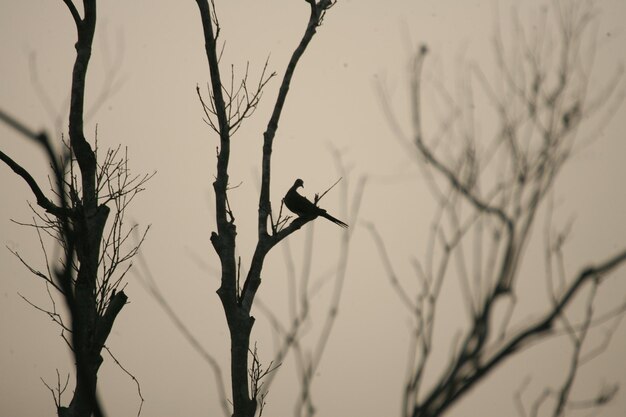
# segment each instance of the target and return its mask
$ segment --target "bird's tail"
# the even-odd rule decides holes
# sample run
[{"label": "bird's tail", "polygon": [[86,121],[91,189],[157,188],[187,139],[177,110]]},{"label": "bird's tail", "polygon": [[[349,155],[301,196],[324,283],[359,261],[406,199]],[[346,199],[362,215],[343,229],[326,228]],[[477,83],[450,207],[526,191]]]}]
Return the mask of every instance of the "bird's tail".
[{"label": "bird's tail", "polygon": [[348,224],[347,224],[336,218],[332,216],[325,212],[321,214],[321,216],[338,225],[344,228],[348,228]]}]

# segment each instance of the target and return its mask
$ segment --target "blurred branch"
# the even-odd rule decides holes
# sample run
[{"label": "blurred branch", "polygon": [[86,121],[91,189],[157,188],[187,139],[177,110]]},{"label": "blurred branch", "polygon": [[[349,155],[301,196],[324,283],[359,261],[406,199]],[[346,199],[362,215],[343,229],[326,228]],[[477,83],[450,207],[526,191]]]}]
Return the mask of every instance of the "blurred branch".
[{"label": "blurred branch", "polygon": [[[626,262],[626,251],[619,251],[601,263],[583,270],[568,284],[562,247],[572,223],[555,236],[547,232],[546,277],[551,304],[536,319],[516,330],[509,329],[510,320],[519,301],[516,286],[525,252],[539,212],[559,173],[576,148],[577,136],[582,124],[603,110],[611,115],[614,110],[605,104],[622,99],[605,88],[593,91],[588,84],[595,51],[594,34],[589,28],[595,14],[589,4],[582,2],[554,2],[554,26],[543,12],[530,35],[515,15],[511,26],[513,41],[505,47],[500,31],[495,34],[496,82],[476,65],[470,67],[469,76],[459,78],[460,99],[455,99],[439,84],[435,86],[447,109],[435,134],[426,133],[423,124],[422,73],[428,48],[420,45],[412,60],[409,91],[411,134],[406,135],[382,88],[383,109],[395,134],[407,148],[411,142],[418,162],[438,205],[426,244],[425,262],[412,262],[422,286],[413,297],[403,287],[381,237],[372,229],[372,235],[392,287],[415,321],[411,342],[407,377],[403,399],[403,416],[439,416],[506,359],[521,350],[556,333],[555,324],[562,323],[574,346],[572,364],[556,396],[554,415],[561,416],[569,402],[571,387],[582,361],[581,347],[589,328],[599,320],[592,317],[593,299],[588,300],[586,321],[574,325],[567,320],[566,311],[587,285],[601,285],[604,277]],[[438,292],[432,290],[435,282],[440,284],[449,273],[447,269],[450,259],[455,261],[460,290],[467,307],[469,323],[452,345],[449,360],[426,393],[420,394],[419,388],[430,350],[429,336],[434,323],[432,319]],[[474,80],[478,81],[479,91],[495,111],[496,123],[494,136],[483,141],[477,135],[477,116]],[[536,399],[529,412],[532,416],[556,394],[548,389]],[[497,300],[506,300],[503,318],[495,318]],[[622,79],[612,77],[608,82],[617,90]],[[521,416],[527,414],[518,394],[517,406]],[[614,310],[617,317],[624,313],[621,307]],[[599,349],[610,339],[610,330]],[[556,42],[548,31],[554,29]]]},{"label": "blurred branch", "polygon": [[175,311],[161,291],[145,259],[139,251],[138,259],[144,272],[143,274],[144,280],[140,281],[144,287],[160,306],[177,329],[200,356],[210,367],[214,376],[223,415],[227,417],[231,416],[232,412],[225,390],[223,377],[221,367],[217,359],[206,350]]}]

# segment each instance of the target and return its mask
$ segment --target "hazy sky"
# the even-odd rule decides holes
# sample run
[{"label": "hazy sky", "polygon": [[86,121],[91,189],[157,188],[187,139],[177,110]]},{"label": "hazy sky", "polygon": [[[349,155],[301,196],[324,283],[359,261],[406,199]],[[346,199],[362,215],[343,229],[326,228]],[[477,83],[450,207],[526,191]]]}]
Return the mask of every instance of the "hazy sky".
[{"label": "hazy sky", "polygon": [[[406,73],[409,57],[420,43],[427,43],[431,52],[425,73],[454,87],[455,77],[469,61],[492,71],[491,38],[498,9],[506,30],[514,1],[343,0],[330,10],[296,72],[277,134],[273,159],[272,200],[275,208],[295,178],[304,178],[308,196],[328,188],[339,176],[331,150],[340,149],[354,185],[359,174],[369,176],[360,220],[374,222],[387,242],[400,276],[409,287],[413,282],[410,257],[422,252],[434,204],[419,170],[393,138],[383,113],[375,84],[382,79],[406,128]],[[131,1],[100,1],[94,53],[88,76],[87,104],[100,103],[86,122],[86,131],[91,139],[97,123],[100,147],[127,145],[131,169],[136,173],[158,172],[130,209],[129,221],[152,226],[142,252],[165,296],[198,338],[228,369],[228,333],[218,297],[217,260],[208,238],[214,226],[212,186],[217,139],[204,123],[195,90],[197,84],[206,92],[208,71],[196,1],[146,0]],[[319,416],[391,416],[399,413],[410,320],[390,287],[370,237],[361,222],[353,224],[354,236],[339,317],[312,390]],[[301,0],[246,1],[216,1],[224,39],[223,72],[232,64],[239,76],[249,61],[251,78],[256,80],[268,55],[269,69],[279,74],[267,87],[259,109],[233,138],[230,181],[242,185],[229,195],[238,223],[239,252],[243,265],[249,261],[256,231],[257,187],[262,136],[285,65],[305,26],[309,7]],[[0,1],[0,107],[33,127],[59,136],[65,132],[75,30],[62,0]],[[119,316],[108,343],[119,360],[140,380],[145,402],[142,415],[152,417],[184,415],[219,415],[212,371],[190,347],[141,284],[137,274],[129,274],[126,291],[130,301]],[[0,416],[53,415],[52,397],[39,378],[55,385],[57,367],[63,376],[71,369],[71,359],[57,329],[46,316],[27,305],[17,293],[40,305],[48,303],[44,285],[31,275],[6,248],[0,254]],[[558,180],[555,195],[560,225],[573,218],[575,224],[566,249],[568,274],[626,246],[625,132],[626,105],[620,105],[610,125],[592,132],[598,140],[575,155]],[[558,339],[526,351],[495,373],[450,412],[450,416],[479,415],[515,415],[513,395],[527,375],[533,377],[528,402],[547,384],[557,384],[563,376],[570,345]],[[22,180],[1,164],[0,242],[42,269],[42,256],[35,232],[9,220],[28,222],[33,196]],[[622,0],[597,1],[597,33],[599,44],[594,82],[600,81],[626,60],[626,3]],[[617,381],[626,389],[626,326],[619,327],[605,355],[583,368],[576,393],[592,395],[601,384]],[[107,356],[98,379],[108,415],[135,415],[138,403],[133,382]],[[0,148],[25,167],[45,186],[48,171],[40,150],[0,124]],[[277,248],[269,256],[258,296],[284,316],[286,303],[284,250]],[[334,224],[315,221],[313,278],[334,267],[342,232]],[[293,358],[286,359],[267,399],[266,415],[289,416],[295,400]],[[598,308],[618,304],[626,294],[626,274],[622,268],[599,295]],[[266,317],[257,310],[253,334],[263,358],[271,359],[273,343]],[[464,310],[452,298],[445,301],[440,326],[455,326]],[[541,248],[530,247],[525,272],[542,273]],[[338,190],[325,197],[324,206],[336,216],[345,219]],[[298,269],[307,232],[288,238]],[[526,1],[519,11],[522,22],[528,22],[543,1]],[[626,407],[626,391],[605,412],[606,417],[618,417]],[[330,288],[326,285],[316,301],[315,318],[323,318]],[[540,279],[526,290],[543,300],[545,288]],[[434,354],[444,360],[450,350],[444,343]],[[541,244],[542,219],[532,241]],[[309,341],[317,334],[320,321],[313,322]],[[101,103],[96,99],[102,91],[109,93]]]}]

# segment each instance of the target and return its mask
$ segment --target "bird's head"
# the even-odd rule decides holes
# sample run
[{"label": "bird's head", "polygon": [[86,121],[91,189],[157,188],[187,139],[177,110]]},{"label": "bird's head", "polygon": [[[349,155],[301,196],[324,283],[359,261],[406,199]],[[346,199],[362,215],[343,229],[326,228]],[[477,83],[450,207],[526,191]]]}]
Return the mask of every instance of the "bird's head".
[{"label": "bird's head", "polygon": [[304,187],[304,184],[302,179],[296,179],[295,184],[294,182],[294,186],[296,189],[300,187]]}]

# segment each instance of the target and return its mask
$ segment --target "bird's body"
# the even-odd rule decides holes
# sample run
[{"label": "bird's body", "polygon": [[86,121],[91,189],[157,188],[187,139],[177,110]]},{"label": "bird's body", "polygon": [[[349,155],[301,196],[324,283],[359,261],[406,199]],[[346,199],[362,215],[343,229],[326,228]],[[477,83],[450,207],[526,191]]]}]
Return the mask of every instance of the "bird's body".
[{"label": "bird's body", "polygon": [[336,224],[347,229],[347,224],[327,213],[327,211],[319,207],[310,201],[305,197],[299,194],[297,190],[299,187],[303,187],[303,182],[301,179],[297,179],[287,193],[283,199],[284,203],[288,209],[297,215],[303,217],[309,217],[314,218],[319,216],[323,217]]}]

